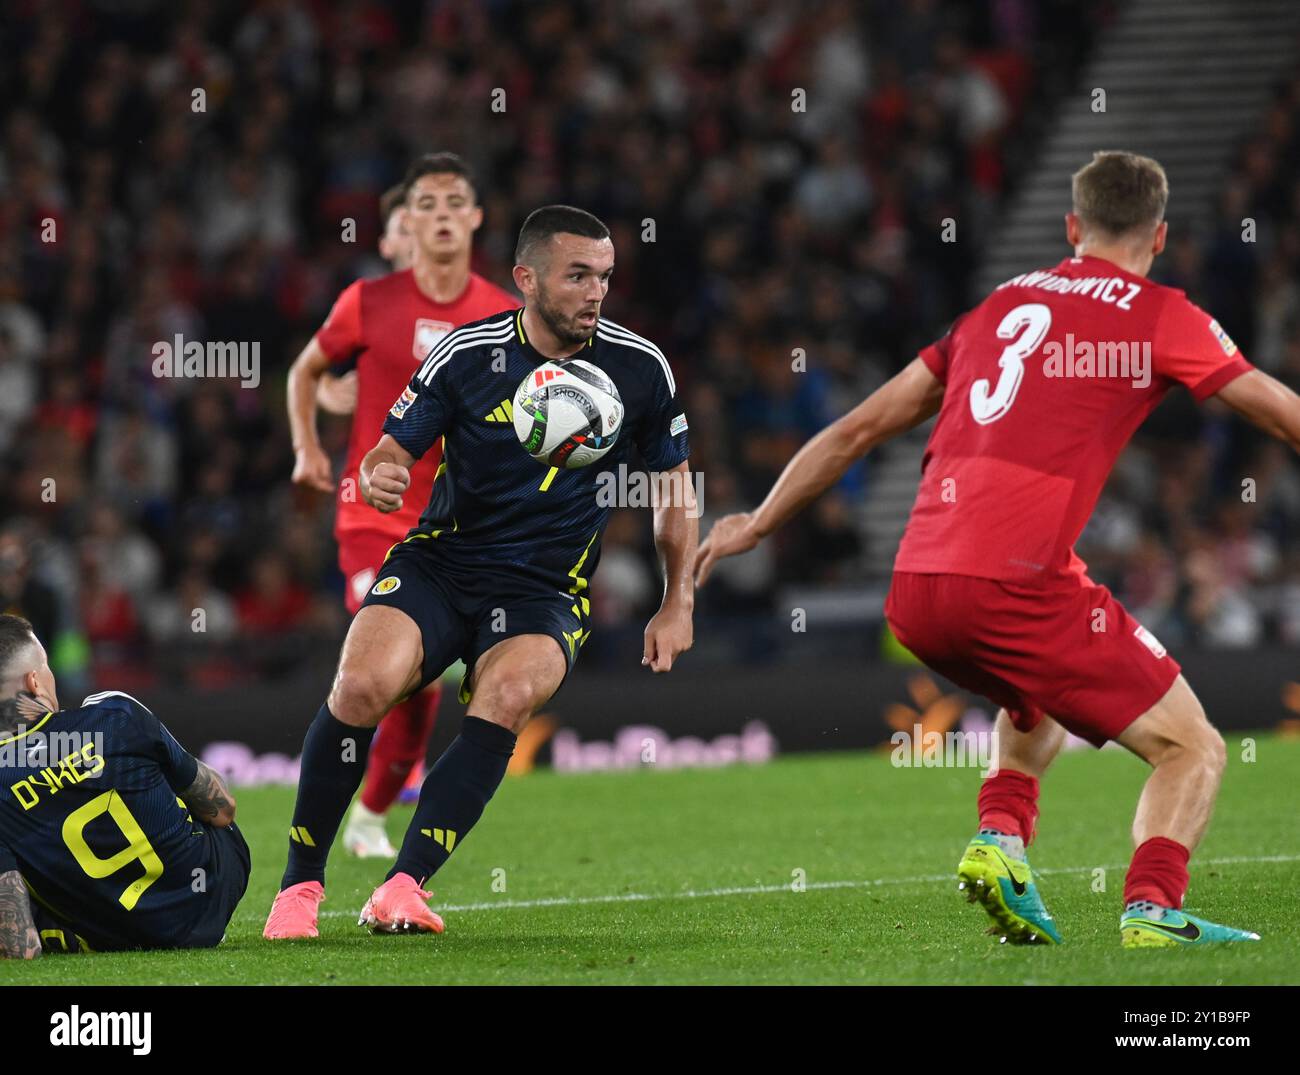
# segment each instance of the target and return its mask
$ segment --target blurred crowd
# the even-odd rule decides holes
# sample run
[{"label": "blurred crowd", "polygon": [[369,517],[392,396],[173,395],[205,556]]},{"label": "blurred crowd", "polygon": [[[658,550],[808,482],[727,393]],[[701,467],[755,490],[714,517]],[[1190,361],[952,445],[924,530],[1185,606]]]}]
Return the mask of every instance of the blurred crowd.
[{"label": "blurred crowd", "polygon": [[[705,473],[705,523],[756,501],[801,442],[892,374],[974,299],[969,281],[990,225],[1111,11],[1108,2],[865,2],[512,0],[159,2],[42,4],[18,0],[0,14],[0,214],[0,603],[34,619],[65,674],[111,666],[116,683],[158,674],[157,657],[238,642],[265,668],[315,637],[337,637],[344,623],[328,498],[292,487],[283,375],[347,283],[386,270],[375,254],[379,196],[420,152],[450,148],[472,164],[486,220],[476,239],[475,270],[508,287],[516,231],[529,209],[557,200],[585,207],[610,223],[619,259],[606,312],[659,343],[672,361],[691,421],[692,467]],[[1159,413],[1147,446],[1129,453],[1088,533],[1085,554],[1150,623],[1229,645],[1275,633],[1300,642],[1300,572],[1288,539],[1300,513],[1296,464],[1225,419],[1183,414],[1184,400]],[[1162,271],[1217,314],[1251,359],[1288,377],[1300,370],[1296,308],[1298,95],[1292,87],[1263,120],[1224,193],[1222,234],[1177,237]],[[763,552],[730,563],[700,600],[702,616],[770,610],[783,584],[850,585],[866,581],[858,506],[871,487],[865,464]],[[612,517],[594,596],[597,625],[636,624],[658,598],[647,517],[627,509]],[[261,383],[155,376],[154,344],[175,339],[258,342]],[[347,423],[323,417],[324,441],[341,462]],[[202,660],[192,674],[220,679],[248,662]],[[1239,472],[1257,476],[1257,502],[1230,496]],[[1259,243],[1232,241],[1248,214],[1259,220]]]},{"label": "blurred crowd", "polygon": [[[1215,647],[1250,647],[1273,639],[1300,646],[1300,469],[1291,449],[1232,416],[1218,404],[1199,409],[1186,392],[1171,392],[1122,458],[1078,547],[1096,579],[1108,583],[1141,621],[1167,644],[1192,642]],[[1209,233],[1195,234],[1171,222],[1169,247],[1151,274],[1158,281],[1184,289],[1192,300],[1211,312],[1251,362],[1300,391],[1300,72],[1277,90],[1255,127],[1236,150]]]}]

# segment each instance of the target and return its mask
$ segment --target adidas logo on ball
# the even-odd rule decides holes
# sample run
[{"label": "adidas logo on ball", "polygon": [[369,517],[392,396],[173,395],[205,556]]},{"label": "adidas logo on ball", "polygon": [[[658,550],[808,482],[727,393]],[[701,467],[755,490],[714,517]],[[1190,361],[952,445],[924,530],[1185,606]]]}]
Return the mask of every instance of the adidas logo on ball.
[{"label": "adidas logo on ball", "polygon": [[546,362],[526,376],[518,387],[512,402],[512,417],[519,443],[531,457],[546,466],[573,469],[584,467],[606,455],[617,442],[623,418],[623,406],[616,386],[601,369],[584,360],[569,360],[562,365]]}]

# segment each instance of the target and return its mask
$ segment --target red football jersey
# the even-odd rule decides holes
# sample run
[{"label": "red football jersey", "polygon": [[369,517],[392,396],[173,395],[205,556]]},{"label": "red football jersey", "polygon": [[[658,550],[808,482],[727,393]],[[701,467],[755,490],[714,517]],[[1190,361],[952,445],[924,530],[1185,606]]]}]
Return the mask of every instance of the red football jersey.
[{"label": "red football jersey", "polygon": [[411,482],[399,511],[384,515],[361,499],[358,469],[363,456],[379,441],[386,415],[434,344],[454,328],[521,305],[514,297],[473,272],[463,293],[453,303],[439,304],[420,292],[411,269],[373,279],[356,281],[342,292],[315,339],[339,372],[355,361],[358,377],[358,395],[338,500],[335,534],[340,540],[347,532],[361,530],[380,531],[399,541],[416,522],[427,504],[441,456],[439,443],[411,468]]},{"label": "red football jersey", "polygon": [[1201,401],[1252,368],[1215,321],[1178,291],[1136,276],[1101,258],[1067,258],[1054,268],[1027,273],[1003,283],[919,356],[945,387],[943,403],[923,459],[922,480],[894,566],[897,572],[944,573],[1026,582],[1082,578],[1086,567],[1072,549],[1122,448],[1169,388],[1181,382]]}]

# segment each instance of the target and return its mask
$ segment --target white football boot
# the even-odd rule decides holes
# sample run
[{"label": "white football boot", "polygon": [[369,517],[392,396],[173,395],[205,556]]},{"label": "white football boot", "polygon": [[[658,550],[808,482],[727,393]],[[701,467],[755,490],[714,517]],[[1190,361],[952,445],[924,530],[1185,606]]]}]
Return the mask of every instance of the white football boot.
[{"label": "white football boot", "polygon": [[357,799],[349,816],[343,838],[344,846],[349,853],[360,858],[379,858],[394,859],[397,853],[387,835],[384,823],[386,815],[372,812]]}]

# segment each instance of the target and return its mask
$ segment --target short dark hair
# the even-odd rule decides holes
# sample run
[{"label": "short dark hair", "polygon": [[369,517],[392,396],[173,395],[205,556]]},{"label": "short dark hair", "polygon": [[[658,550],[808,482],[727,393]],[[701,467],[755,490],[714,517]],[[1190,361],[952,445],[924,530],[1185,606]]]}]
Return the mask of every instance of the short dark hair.
[{"label": "short dark hair", "polygon": [[[16,661],[23,649],[36,641],[35,632],[30,622],[21,616],[3,613],[0,617],[0,679],[7,679],[13,672]],[[0,698],[0,726],[10,727],[20,720],[17,695],[5,698]]]},{"label": "short dark hair", "polygon": [[23,648],[37,640],[32,624],[21,616],[13,614],[2,614],[0,618],[0,678],[4,678],[11,674],[11,667]]},{"label": "short dark hair", "polygon": [[386,229],[392,213],[402,206],[406,198],[408,188],[403,184],[399,183],[391,187],[382,194],[379,201],[381,231]]},{"label": "short dark hair", "polygon": [[595,216],[581,209],[563,205],[549,205],[534,210],[526,219],[520,231],[515,253],[516,264],[525,264],[538,245],[547,241],[554,235],[564,233],[598,240],[609,238],[610,234],[609,228]]},{"label": "short dark hair", "polygon": [[1094,153],[1092,161],[1073,174],[1072,181],[1073,209],[1085,228],[1096,228],[1112,238],[1121,238],[1154,229],[1163,219],[1168,197],[1168,181],[1163,167],[1154,159],[1124,151],[1103,151]]},{"label": "short dark hair", "polygon": [[439,174],[449,174],[463,177],[471,190],[477,196],[473,175],[469,166],[459,155],[446,151],[423,154],[410,163],[401,184],[404,199],[408,195],[415,182],[424,175]]}]

